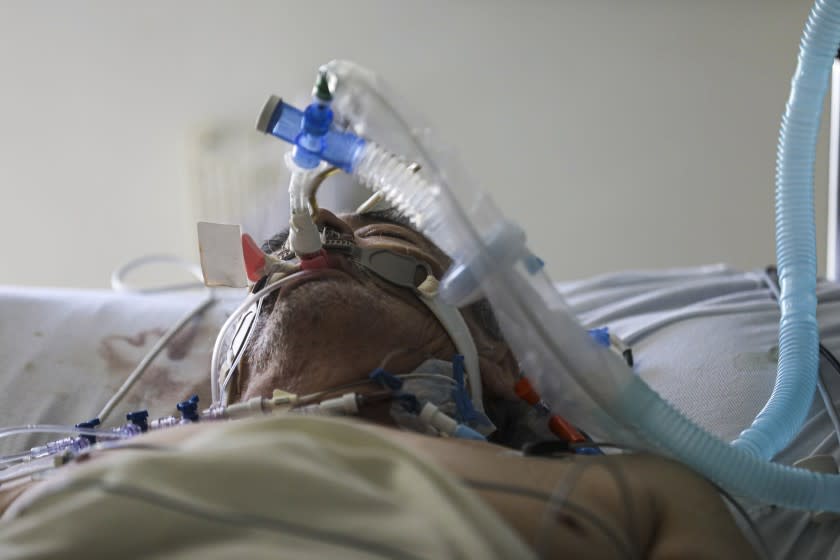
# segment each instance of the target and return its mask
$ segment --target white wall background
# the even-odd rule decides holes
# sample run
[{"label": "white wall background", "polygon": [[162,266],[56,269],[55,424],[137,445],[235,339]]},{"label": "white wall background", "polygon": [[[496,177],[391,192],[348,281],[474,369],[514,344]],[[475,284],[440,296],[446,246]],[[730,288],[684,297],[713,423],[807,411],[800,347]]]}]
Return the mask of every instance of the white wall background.
[{"label": "white wall background", "polygon": [[[529,231],[534,249],[545,257],[555,278],[568,279],[614,269],[725,262],[746,268],[773,262],[773,166],[777,130],[795,61],[797,42],[811,2],[806,0],[656,1],[351,1],[23,1],[0,0],[0,190],[2,198],[0,283],[106,288],[110,271],[125,260],[146,253],[168,252],[197,260],[188,160],[197,127],[230,118],[249,131],[268,93],[288,95],[308,90],[317,65],[334,57],[351,58],[379,72],[458,149],[466,169]],[[825,147],[817,167],[818,230],[822,255],[825,224]]]}]

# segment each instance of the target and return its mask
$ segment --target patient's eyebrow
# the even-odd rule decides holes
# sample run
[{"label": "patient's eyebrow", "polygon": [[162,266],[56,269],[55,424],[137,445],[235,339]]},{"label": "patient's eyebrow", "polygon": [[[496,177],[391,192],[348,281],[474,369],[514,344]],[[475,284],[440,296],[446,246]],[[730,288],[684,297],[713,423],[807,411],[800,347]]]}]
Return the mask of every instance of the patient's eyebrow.
[{"label": "patient's eyebrow", "polygon": [[383,222],[401,226],[411,230],[416,231],[407,215],[395,209],[386,209],[388,210],[377,211],[360,214],[360,217],[376,222]]}]

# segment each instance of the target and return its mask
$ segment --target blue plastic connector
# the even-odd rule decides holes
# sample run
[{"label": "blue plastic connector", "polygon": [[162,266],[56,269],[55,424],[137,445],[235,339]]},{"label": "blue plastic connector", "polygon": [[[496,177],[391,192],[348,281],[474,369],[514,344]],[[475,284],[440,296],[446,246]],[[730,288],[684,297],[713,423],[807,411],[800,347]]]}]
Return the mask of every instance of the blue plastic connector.
[{"label": "blue plastic connector", "polygon": [[136,426],[140,428],[141,432],[145,432],[149,430],[148,420],[149,414],[147,410],[139,410],[126,414],[127,421]]},{"label": "blue plastic connector", "polygon": [[453,435],[458,438],[465,439],[477,440],[482,441],[486,441],[486,437],[481,434],[475,430],[463,424],[459,424],[456,428]]},{"label": "blue plastic connector", "polygon": [[296,136],[293,157],[296,164],[303,168],[310,169],[317,167],[321,162],[322,156],[325,146],[325,137],[329,130],[333,120],[333,113],[329,106],[323,103],[311,103],[304,111],[301,123],[301,132]]},{"label": "blue plastic connector", "polygon": [[295,146],[293,155],[295,163],[301,167],[311,169],[324,161],[349,173],[352,171],[355,162],[365,144],[365,140],[349,132],[339,130],[333,123],[333,113],[328,104],[321,101],[315,102],[302,111],[284,102],[280,97],[272,96],[266,104],[257,124],[257,129],[264,133],[273,135]]},{"label": "blue plastic connector", "polygon": [[386,389],[389,389],[395,391],[400,390],[403,386],[403,381],[394,375],[381,368],[377,368],[369,374],[369,379]]},{"label": "blue plastic connector", "polygon": [[609,331],[609,327],[603,327],[599,328],[588,329],[588,333],[593,340],[600,346],[608,348],[611,346]]},{"label": "blue plastic connector", "polygon": [[198,395],[194,395],[189,399],[181,402],[176,405],[177,410],[181,413],[183,421],[195,422],[199,421],[198,406],[199,399]]}]

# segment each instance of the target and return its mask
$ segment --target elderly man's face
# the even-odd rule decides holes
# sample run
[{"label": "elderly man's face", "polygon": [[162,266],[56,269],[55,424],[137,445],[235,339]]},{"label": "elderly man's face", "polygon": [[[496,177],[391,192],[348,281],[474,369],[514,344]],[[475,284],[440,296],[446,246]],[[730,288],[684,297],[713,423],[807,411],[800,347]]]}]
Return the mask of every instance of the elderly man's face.
[{"label": "elderly man's face", "polygon": [[[235,400],[270,395],[274,388],[301,394],[326,389],[362,379],[378,366],[393,372],[410,371],[431,356],[450,360],[456,351],[448,335],[428,309],[409,288],[398,287],[359,267],[344,253],[330,252],[331,268],[295,274],[277,293],[277,297],[267,301],[232,394]],[[435,276],[439,279],[448,265],[448,259],[437,247],[403,223],[381,216],[344,215],[340,218],[322,209],[318,221],[359,246],[385,248],[426,262]],[[505,345],[489,348],[484,336],[475,338],[482,354],[482,372],[489,352],[492,361],[507,350]],[[496,392],[506,392],[501,386]]]}]

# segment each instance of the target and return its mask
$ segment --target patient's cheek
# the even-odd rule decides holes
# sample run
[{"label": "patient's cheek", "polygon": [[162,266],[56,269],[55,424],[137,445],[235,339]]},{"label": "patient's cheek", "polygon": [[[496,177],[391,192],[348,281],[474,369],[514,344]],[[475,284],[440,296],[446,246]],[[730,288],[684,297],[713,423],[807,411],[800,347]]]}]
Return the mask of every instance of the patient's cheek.
[{"label": "patient's cheek", "polygon": [[409,371],[430,356],[450,358],[454,350],[446,334],[430,313],[381,290],[339,279],[314,282],[301,285],[275,304],[270,316],[255,341],[247,363],[249,372],[242,399],[258,395],[267,396],[276,388],[298,393],[318,391],[365,378],[372,370],[383,365],[394,372]]}]

